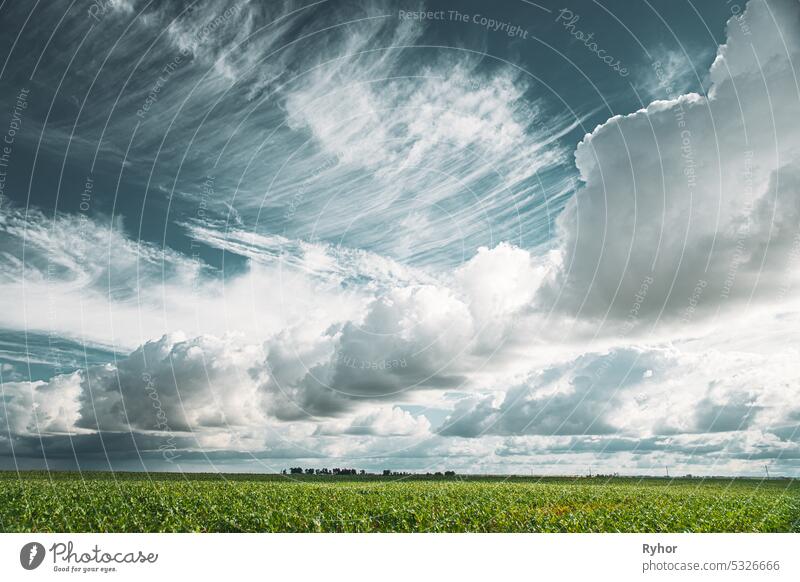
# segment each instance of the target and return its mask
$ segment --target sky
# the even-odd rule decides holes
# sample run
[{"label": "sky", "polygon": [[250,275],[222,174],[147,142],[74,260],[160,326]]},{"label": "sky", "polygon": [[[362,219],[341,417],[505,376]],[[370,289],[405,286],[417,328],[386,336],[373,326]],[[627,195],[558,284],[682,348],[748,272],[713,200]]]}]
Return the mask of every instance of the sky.
[{"label": "sky", "polygon": [[0,469],[273,472],[292,466],[519,474],[800,475],[800,280],[800,3],[792,0],[683,0],[531,2],[317,0],[312,2],[87,0],[0,2]]}]

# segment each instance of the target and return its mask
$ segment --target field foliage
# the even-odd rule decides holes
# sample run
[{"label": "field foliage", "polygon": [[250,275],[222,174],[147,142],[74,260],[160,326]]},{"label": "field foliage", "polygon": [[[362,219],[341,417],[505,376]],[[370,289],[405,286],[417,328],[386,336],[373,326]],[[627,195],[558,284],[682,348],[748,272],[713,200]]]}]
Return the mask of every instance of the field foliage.
[{"label": "field foliage", "polygon": [[0,531],[18,532],[504,532],[800,532],[800,482],[785,480],[582,478],[462,477],[448,478],[312,477],[293,478],[276,476],[74,473],[0,473]]}]

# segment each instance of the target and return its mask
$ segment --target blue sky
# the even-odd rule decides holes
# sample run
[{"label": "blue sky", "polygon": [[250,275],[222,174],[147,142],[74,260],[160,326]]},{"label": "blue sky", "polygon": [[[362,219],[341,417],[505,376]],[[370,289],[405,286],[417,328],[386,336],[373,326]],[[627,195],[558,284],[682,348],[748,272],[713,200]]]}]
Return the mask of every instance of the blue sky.
[{"label": "blue sky", "polygon": [[111,2],[0,4],[0,128],[5,138],[0,225],[3,309],[0,315],[0,467],[272,471],[297,463],[419,470],[660,473],[665,465],[693,474],[760,474],[766,462],[775,474],[797,474],[800,457],[800,379],[797,366],[798,158],[800,8],[787,0],[733,2],[408,2]]}]

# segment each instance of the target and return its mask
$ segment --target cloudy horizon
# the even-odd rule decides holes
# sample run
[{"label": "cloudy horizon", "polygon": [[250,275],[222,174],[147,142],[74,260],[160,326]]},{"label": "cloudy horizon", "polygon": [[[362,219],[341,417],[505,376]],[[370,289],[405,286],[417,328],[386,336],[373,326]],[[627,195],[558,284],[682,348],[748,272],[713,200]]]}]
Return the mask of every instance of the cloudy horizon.
[{"label": "cloudy horizon", "polygon": [[294,465],[475,473],[737,475],[800,475],[800,280],[800,3],[790,0],[681,4],[659,1],[621,8],[599,2],[480,4],[369,2],[154,2],[113,1],[0,5],[2,35],[0,188],[0,469],[49,469],[274,472]]}]

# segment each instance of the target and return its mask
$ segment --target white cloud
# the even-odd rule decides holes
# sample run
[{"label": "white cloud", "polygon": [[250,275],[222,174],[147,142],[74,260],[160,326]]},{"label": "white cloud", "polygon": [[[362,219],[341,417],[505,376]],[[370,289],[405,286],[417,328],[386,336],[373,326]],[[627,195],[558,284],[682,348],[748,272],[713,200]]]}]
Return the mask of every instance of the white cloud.
[{"label": "white cloud", "polygon": [[652,103],[634,114],[614,117],[586,136],[578,146],[575,156],[582,184],[559,219],[564,267],[540,299],[570,314],[601,318],[624,318],[645,280],[653,279],[637,313],[644,324],[681,315],[699,282],[706,286],[694,316],[715,314],[718,308],[758,300],[774,301],[782,283],[796,280],[788,243],[797,237],[798,182],[795,176],[800,158],[800,97],[794,65],[799,56],[797,28],[800,6],[793,2],[750,2],[745,15],[753,34],[744,37],[736,21],[729,22],[729,42],[721,49],[710,74],[713,82],[709,97],[692,94]]},{"label": "white cloud", "polygon": [[[340,281],[352,270],[345,266],[327,270],[317,267],[321,277],[310,278],[302,269],[282,269],[281,263],[252,263],[245,273],[225,278],[195,260],[172,250],[127,237],[121,217],[108,226],[82,216],[58,215],[50,220],[34,210],[24,213],[5,206],[0,212],[0,233],[4,251],[0,257],[0,293],[18,308],[0,312],[0,327],[67,337],[84,343],[130,351],[148,340],[181,330],[190,336],[242,334],[257,342],[299,322],[319,330],[357,314],[366,299],[356,290],[341,289]],[[392,269],[367,258],[360,262],[376,265],[370,272],[377,279],[387,269],[386,278],[394,277]],[[19,260],[25,247],[25,265]]]},{"label": "white cloud", "polygon": [[2,395],[3,405],[0,409],[0,425],[13,435],[31,436],[48,435],[60,435],[84,432],[75,426],[80,418],[80,399],[81,391],[80,376],[76,373],[56,377],[48,382],[5,382],[2,386]]},{"label": "white cloud", "polygon": [[396,407],[381,407],[362,415],[356,417],[349,421],[338,421],[319,425],[315,434],[322,435],[357,435],[391,437],[421,436],[430,435],[430,423],[425,416],[414,417],[409,411]]},{"label": "white cloud", "polygon": [[613,349],[607,354],[585,354],[576,359],[533,374],[524,382],[498,395],[477,395],[458,402],[440,432],[452,436],[478,437],[486,435],[613,435],[630,439],[719,432],[735,432],[756,429],[766,433],[792,427],[800,437],[800,383],[796,373],[797,349],[785,348],[768,355],[717,351],[709,349],[696,352],[663,347]]}]

